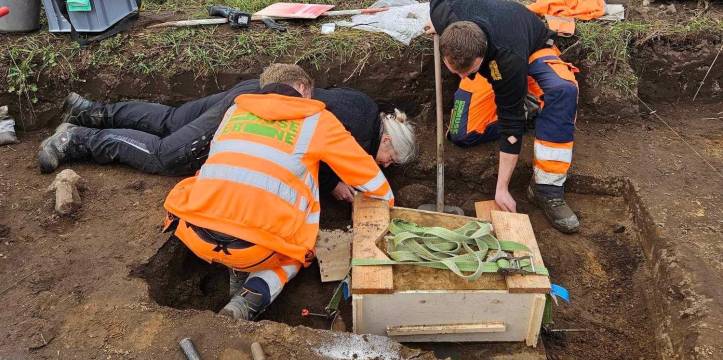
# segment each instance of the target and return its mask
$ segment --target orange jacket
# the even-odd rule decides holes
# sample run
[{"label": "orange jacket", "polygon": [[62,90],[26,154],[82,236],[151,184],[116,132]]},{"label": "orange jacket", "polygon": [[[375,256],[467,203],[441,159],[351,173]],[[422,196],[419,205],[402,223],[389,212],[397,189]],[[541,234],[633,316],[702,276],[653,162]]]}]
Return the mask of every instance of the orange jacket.
[{"label": "orange jacket", "polygon": [[538,0],[526,7],[541,16],[550,15],[561,17],[571,17],[583,20],[591,20],[605,15],[605,0]]},{"label": "orange jacket", "polygon": [[313,252],[318,231],[320,209],[318,183],[319,161],[325,161],[343,181],[370,196],[388,200],[393,206],[393,194],[385,177],[371,156],[366,153],[333,115],[325,109],[324,103],[315,100],[272,94],[247,94],[236,97],[235,104],[228,110],[213,139],[208,159],[196,176],[183,180],[170,191],[164,206],[169,212],[191,224],[233,236],[270,249],[307,264]]}]

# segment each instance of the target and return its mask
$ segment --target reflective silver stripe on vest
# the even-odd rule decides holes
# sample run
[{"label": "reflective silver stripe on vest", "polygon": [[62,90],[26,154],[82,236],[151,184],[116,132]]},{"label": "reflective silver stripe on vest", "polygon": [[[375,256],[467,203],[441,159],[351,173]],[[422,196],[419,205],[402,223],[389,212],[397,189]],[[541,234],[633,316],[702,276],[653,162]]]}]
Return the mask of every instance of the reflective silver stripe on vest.
[{"label": "reflective silver stripe on vest", "polygon": [[308,117],[304,119],[301,129],[299,133],[294,152],[298,156],[303,156],[308,150],[319,120],[320,118],[320,113],[317,113]]},{"label": "reflective silver stripe on vest", "polygon": [[299,210],[303,212],[307,212],[309,203],[306,197],[304,196],[302,196],[300,201],[299,204]]},{"label": "reflective silver stripe on vest", "polygon": [[310,188],[314,197],[314,200],[318,202],[319,200],[319,189],[316,185],[311,174],[307,174],[307,175],[304,180],[305,184]]},{"label": "reflective silver stripe on vest", "polygon": [[572,149],[565,149],[550,147],[544,145],[539,143],[534,143],[534,153],[535,159],[542,160],[560,161],[561,162],[571,163],[572,159]]},{"label": "reflective silver stripe on vest", "polygon": [[306,171],[306,167],[301,163],[299,159],[289,154],[267,145],[249,141],[241,140],[225,140],[216,142],[212,145],[209,157],[222,152],[238,153],[247,155],[270,161],[288,170],[292,173],[301,178]]},{"label": "reflective silver stripe on vest", "polygon": [[359,190],[363,192],[372,192],[376,190],[380,187],[385,183],[386,179],[382,171],[380,170],[375,177],[366,183],[362,185],[355,187]]},{"label": "reflective silver stripe on vest", "polygon": [[368,195],[373,198],[385,200],[389,201],[390,200],[393,198],[393,193],[391,189],[383,196],[371,195],[372,194]]},{"label": "reflective silver stripe on vest", "polygon": [[269,192],[281,198],[293,206],[295,205],[298,195],[295,190],[278,179],[269,175],[254,171],[249,169],[225,165],[213,164],[205,164],[201,169],[199,176],[200,179],[217,179],[229,181],[255,187]]},{"label": "reflective silver stripe on vest", "polygon": [[566,174],[560,174],[550,173],[543,170],[537,167],[534,167],[534,179],[536,184],[541,184],[559,186],[563,186],[566,180]]},{"label": "reflective silver stripe on vest", "polygon": [[318,210],[317,212],[313,212],[309,214],[306,218],[306,223],[309,224],[314,224],[319,223],[320,213]]}]

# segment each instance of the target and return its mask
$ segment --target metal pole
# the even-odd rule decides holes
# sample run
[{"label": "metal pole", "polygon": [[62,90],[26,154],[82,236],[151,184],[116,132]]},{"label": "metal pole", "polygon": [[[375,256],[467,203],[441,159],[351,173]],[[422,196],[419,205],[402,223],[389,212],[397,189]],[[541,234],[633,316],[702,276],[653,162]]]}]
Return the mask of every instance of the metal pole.
[{"label": "metal pole", "polygon": [[439,40],[439,35],[435,34],[434,37],[434,52],[435,74],[436,106],[436,126],[437,158],[437,191],[436,208],[437,212],[444,212],[444,145],[443,122],[442,84],[441,65],[441,60]]},{"label": "metal pole", "polygon": [[179,343],[180,346],[184,354],[188,360],[201,360],[200,356],[196,350],[190,338],[183,338]]}]

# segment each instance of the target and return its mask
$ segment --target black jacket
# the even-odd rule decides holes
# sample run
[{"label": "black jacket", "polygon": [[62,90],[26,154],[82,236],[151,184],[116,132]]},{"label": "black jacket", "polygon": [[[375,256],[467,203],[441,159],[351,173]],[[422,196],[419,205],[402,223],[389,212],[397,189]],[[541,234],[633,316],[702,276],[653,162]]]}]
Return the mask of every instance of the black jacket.
[{"label": "black jacket", "polygon": [[[318,89],[314,90],[313,98],[325,103],[327,109],[337,117],[344,126],[367,153],[375,157],[379,147],[381,126],[378,106],[371,98],[362,92],[347,88]],[[321,163],[319,174],[319,187],[322,192],[331,192],[340,180],[327,164]]]},{"label": "black jacket", "polygon": [[521,139],[525,128],[524,100],[527,90],[528,59],[535,51],[548,46],[548,40],[554,35],[538,16],[519,3],[505,0],[431,0],[430,7],[431,20],[438,34],[442,34],[445,28],[453,22],[462,21],[471,21],[478,25],[485,33],[488,39],[487,50],[479,71],[492,85],[495,95],[499,124],[501,152],[519,154],[521,141],[511,144],[506,139],[511,135]]}]

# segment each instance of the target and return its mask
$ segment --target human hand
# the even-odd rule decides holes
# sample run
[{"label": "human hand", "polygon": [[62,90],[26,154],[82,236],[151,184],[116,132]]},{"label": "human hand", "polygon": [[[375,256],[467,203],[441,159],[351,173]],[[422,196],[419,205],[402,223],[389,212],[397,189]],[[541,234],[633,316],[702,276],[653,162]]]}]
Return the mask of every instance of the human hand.
[{"label": "human hand", "polygon": [[436,33],[436,31],[432,22],[430,18],[426,24],[424,28],[426,34],[431,35],[437,34]]},{"label": "human hand", "polygon": [[500,208],[504,211],[516,213],[516,203],[514,199],[511,195],[507,189],[503,190],[497,189],[495,196],[495,201]]},{"label": "human hand", "polygon": [[335,199],[349,202],[353,202],[355,191],[352,187],[340,181],[331,193]]}]

